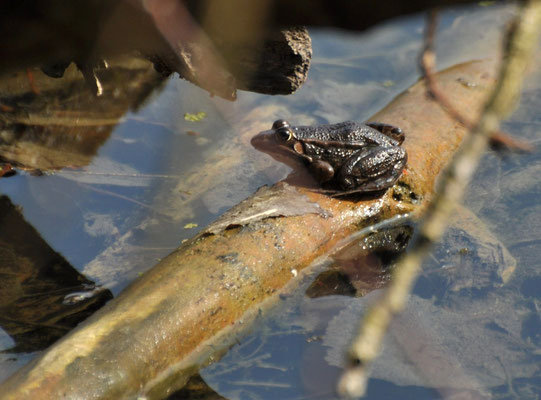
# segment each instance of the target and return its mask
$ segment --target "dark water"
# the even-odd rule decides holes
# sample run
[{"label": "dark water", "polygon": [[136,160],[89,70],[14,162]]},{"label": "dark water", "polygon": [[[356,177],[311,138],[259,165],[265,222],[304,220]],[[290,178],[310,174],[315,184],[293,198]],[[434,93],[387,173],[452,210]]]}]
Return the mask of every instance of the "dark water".
[{"label": "dark water", "polygon": [[[274,166],[272,173],[261,172],[260,156],[237,140],[240,132],[251,131],[245,116],[275,107],[294,123],[326,123],[353,119],[363,121],[418,79],[417,59],[422,39],[423,16],[415,16],[389,23],[361,35],[327,30],[312,30],[314,57],[307,83],[294,95],[271,97],[241,92],[236,104],[209,98],[205,92],[173,77],[163,89],[117,124],[88,166],[38,177],[24,171],[0,181],[1,191],[62,261],[54,261],[73,269],[76,283],[70,283],[59,298],[97,286],[97,293],[116,293],[228,208],[252,193],[260,185],[277,181],[288,173],[284,167]],[[538,172],[541,168],[539,153],[502,155],[490,151],[485,157],[467,195],[466,205],[487,229],[478,232],[466,223],[455,226],[428,260],[405,312],[394,324],[381,358],[376,362],[368,388],[368,398],[400,398],[431,399],[461,394],[479,398],[538,398],[540,391],[541,320],[539,316],[540,214]],[[344,351],[367,304],[379,295],[377,290],[359,298],[342,296],[306,297],[302,291],[286,299],[219,362],[201,372],[208,384],[226,398],[251,399],[334,399],[334,384],[340,373]],[[437,40],[440,68],[494,54],[502,26],[512,14],[508,8],[476,7],[466,10],[449,11],[443,15]],[[502,129],[539,146],[541,90],[538,71],[526,85],[521,105]],[[0,337],[1,380],[46,348],[47,341],[16,351],[12,350],[24,342],[21,335],[16,341],[3,324]],[[216,154],[235,156],[246,153],[246,161],[223,175],[215,172]],[[184,113],[206,112],[202,122],[185,121]],[[515,265],[514,273],[507,277],[508,266]],[[203,177],[205,170],[215,174],[210,179]],[[51,287],[35,289],[46,295]],[[52,281],[55,275],[49,271],[46,276]],[[305,290],[313,277],[304,282]]]}]

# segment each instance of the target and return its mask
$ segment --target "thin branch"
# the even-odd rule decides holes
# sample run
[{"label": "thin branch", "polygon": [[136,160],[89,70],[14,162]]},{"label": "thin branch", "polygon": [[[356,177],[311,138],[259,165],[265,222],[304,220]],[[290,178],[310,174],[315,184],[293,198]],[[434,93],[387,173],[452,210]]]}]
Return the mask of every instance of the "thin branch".
[{"label": "thin branch", "polygon": [[[474,128],[475,122],[469,119],[456,109],[445,94],[441,91],[436,81],[435,72],[436,57],[434,47],[434,41],[438,17],[438,13],[436,9],[430,10],[427,18],[423,51],[420,60],[420,67],[423,73],[425,79],[427,90],[427,94],[431,97],[453,118],[469,130]],[[509,134],[499,131],[493,131],[490,137],[491,144],[494,148],[528,152],[533,151],[533,146],[529,143],[524,142],[511,137]]]},{"label": "thin branch", "polygon": [[501,120],[511,112],[520,94],[527,63],[532,57],[541,28],[541,0],[529,0],[524,3],[513,27],[507,37],[506,59],[502,63],[496,85],[479,119],[457,154],[453,162],[444,173],[437,189],[435,197],[427,212],[410,250],[400,262],[395,271],[390,285],[378,302],[368,310],[359,332],[350,349],[349,359],[350,365],[341,378],[337,389],[342,396],[357,397],[364,394],[370,365],[380,352],[383,338],[394,315],[404,308],[413,285],[419,273],[420,265],[432,244],[442,236],[450,215],[459,201],[486,147],[491,133],[497,131]]}]

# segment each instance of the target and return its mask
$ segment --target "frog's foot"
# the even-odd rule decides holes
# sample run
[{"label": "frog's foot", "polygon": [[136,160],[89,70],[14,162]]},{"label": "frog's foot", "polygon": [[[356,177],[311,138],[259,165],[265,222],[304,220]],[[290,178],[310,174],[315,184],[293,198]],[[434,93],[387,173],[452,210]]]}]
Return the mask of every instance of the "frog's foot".
[{"label": "frog's foot", "polygon": [[377,122],[369,122],[365,124],[372,128],[393,139],[397,140],[400,144],[404,141],[405,137],[404,133],[401,128],[389,124]]},{"label": "frog's foot", "polygon": [[309,164],[309,169],[313,175],[320,184],[327,182],[332,179],[335,173],[334,169],[328,162],[320,160],[315,160]]}]

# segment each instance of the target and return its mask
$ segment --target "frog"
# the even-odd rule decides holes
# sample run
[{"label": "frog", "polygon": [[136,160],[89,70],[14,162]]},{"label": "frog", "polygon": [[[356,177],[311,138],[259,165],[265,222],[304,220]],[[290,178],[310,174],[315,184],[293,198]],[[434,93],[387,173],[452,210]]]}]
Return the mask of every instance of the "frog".
[{"label": "frog", "polygon": [[403,173],[407,162],[407,152],[401,145],[405,138],[404,132],[398,127],[389,124],[378,122],[359,123],[354,121],[347,121],[339,123],[310,126],[293,126],[282,118],[273,123],[271,130],[261,132],[252,139],[252,145],[257,149],[294,168],[300,162],[306,165],[311,174],[322,187],[331,188],[327,191],[335,195],[384,191],[393,186]]}]

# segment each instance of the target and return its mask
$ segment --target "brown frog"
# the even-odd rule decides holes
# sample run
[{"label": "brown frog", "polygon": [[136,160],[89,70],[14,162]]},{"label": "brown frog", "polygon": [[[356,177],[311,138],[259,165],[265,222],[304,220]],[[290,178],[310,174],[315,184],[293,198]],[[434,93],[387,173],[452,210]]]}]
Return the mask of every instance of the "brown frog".
[{"label": "brown frog", "polygon": [[272,157],[293,167],[300,161],[304,163],[318,182],[332,188],[335,193],[344,194],[380,191],[391,187],[402,174],[407,161],[407,152],[400,146],[404,139],[404,135],[401,129],[388,124],[378,123],[363,124],[351,121],[335,124],[312,126],[291,126],[286,120],[277,120],[269,131],[261,132],[252,139],[252,144],[259,150],[271,155]]}]

